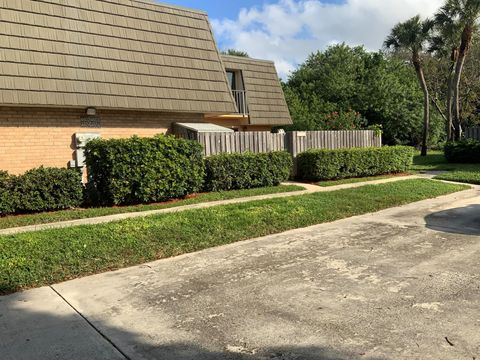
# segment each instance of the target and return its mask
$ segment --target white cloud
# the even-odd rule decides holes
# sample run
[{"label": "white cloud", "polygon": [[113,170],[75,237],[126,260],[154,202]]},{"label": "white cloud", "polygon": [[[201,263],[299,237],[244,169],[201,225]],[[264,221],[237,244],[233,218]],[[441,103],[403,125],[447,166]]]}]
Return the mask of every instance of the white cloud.
[{"label": "white cloud", "polygon": [[431,16],[442,4],[444,0],[348,0],[340,4],[325,3],[321,0],[278,0],[278,2],[248,9],[242,9],[237,19],[212,19],[213,28],[223,47],[247,51],[251,56],[275,61],[279,72],[284,78],[312,52],[324,49],[329,45],[342,42],[352,45],[364,45],[367,49],[375,51],[381,48],[383,42],[390,30],[397,22],[405,20],[415,15]]}]

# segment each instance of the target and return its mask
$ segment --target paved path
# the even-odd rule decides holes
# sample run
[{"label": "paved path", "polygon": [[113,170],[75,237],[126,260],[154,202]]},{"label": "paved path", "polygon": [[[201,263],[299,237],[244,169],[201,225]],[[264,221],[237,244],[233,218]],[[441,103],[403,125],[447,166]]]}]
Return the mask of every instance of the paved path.
[{"label": "paved path", "polygon": [[376,359],[471,360],[480,358],[480,278],[479,270],[480,238],[480,187],[463,192],[335,222],[238,243],[118,271],[94,276],[0,298],[0,359],[5,360],[71,359],[80,360],[140,359],[191,360],[256,359],[291,360]]},{"label": "paved path", "polygon": [[271,194],[217,201],[200,203],[163,209],[139,212],[127,213],[111,215],[93,218],[89,218],[28,226],[4,229],[0,229],[0,235],[7,235],[30,232],[49,229],[70,227],[84,225],[89,225],[107,223],[129,219],[183,211],[188,210],[215,207],[215,206],[242,203],[253,201],[280,198],[303,195],[310,193],[319,192],[333,191],[342,189],[355,188],[369,184],[377,184],[417,178],[420,176],[404,176],[366,182],[340,185],[329,187],[322,187],[311,184],[298,183],[294,182],[289,182],[286,184],[302,186],[305,190],[292,192]]}]

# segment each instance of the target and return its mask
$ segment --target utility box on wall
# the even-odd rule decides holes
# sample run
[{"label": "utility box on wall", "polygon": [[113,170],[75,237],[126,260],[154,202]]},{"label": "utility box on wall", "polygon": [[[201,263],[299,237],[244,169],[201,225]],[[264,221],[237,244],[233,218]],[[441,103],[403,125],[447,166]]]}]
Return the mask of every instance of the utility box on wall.
[{"label": "utility box on wall", "polygon": [[76,164],[75,162],[76,167],[81,168],[85,166],[85,147],[88,142],[92,140],[97,139],[101,137],[101,135],[97,133],[76,133],[75,136],[76,160]]}]

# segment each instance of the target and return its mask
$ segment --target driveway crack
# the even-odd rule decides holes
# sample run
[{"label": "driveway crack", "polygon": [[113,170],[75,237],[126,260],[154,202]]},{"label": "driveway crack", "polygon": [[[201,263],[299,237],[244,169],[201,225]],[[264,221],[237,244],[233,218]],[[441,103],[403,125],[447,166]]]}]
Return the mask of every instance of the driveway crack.
[{"label": "driveway crack", "polygon": [[98,334],[105,340],[113,347],[123,356],[125,360],[132,360],[132,358],[131,358],[126,354],[110,339],[98,328],[85,316],[72,305],[63,295],[52,286],[48,287],[61,299],[77,314]]}]

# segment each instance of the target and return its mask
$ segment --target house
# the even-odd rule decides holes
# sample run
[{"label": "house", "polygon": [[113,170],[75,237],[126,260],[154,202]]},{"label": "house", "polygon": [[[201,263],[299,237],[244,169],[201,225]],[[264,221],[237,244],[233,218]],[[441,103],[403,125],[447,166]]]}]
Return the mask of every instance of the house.
[{"label": "house", "polygon": [[238,128],[242,130],[263,131],[270,131],[273,126],[288,125],[292,123],[290,115],[274,63],[269,61],[222,55],[223,63],[225,67],[229,84],[235,99],[238,110],[237,114],[221,116],[206,116],[211,120],[228,127],[230,120],[235,120],[244,126]]},{"label": "house", "polygon": [[239,131],[269,130],[274,126],[291,124],[291,120],[280,83],[273,63],[254,59],[223,56],[218,51],[206,13],[198,11],[140,0],[0,0],[2,9],[0,13],[0,122],[0,169],[16,174],[41,165],[58,167],[83,165],[78,152],[88,139],[100,136],[104,138],[139,136],[150,136],[171,131],[174,123],[211,123]]}]

